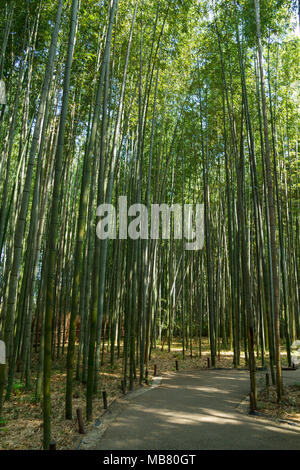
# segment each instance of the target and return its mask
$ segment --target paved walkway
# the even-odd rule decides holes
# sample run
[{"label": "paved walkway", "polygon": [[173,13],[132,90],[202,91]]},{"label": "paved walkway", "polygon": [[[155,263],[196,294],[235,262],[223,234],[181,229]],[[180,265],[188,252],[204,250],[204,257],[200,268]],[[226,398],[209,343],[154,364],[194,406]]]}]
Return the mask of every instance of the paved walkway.
[{"label": "paved walkway", "polygon": [[[134,398],[123,410],[110,425],[99,441],[96,448],[100,450],[216,450],[226,449],[236,450],[251,449],[260,450],[295,449],[300,450],[300,427],[292,426],[275,422],[264,418],[250,416],[238,409],[238,405],[249,392],[249,375],[247,371],[227,370],[212,370],[173,373],[163,378],[162,384],[158,387]],[[297,382],[296,377],[300,374],[296,371],[283,373]]]}]

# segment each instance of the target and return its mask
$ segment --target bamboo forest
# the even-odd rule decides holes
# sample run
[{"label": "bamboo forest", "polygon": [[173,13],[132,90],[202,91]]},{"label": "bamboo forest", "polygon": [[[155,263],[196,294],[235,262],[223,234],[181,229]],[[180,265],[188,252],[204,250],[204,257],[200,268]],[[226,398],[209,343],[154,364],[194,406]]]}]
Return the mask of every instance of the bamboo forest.
[{"label": "bamboo forest", "polygon": [[300,3],[294,0],[0,0],[0,450],[26,450],[265,449],[300,449],[300,218],[299,103]]}]

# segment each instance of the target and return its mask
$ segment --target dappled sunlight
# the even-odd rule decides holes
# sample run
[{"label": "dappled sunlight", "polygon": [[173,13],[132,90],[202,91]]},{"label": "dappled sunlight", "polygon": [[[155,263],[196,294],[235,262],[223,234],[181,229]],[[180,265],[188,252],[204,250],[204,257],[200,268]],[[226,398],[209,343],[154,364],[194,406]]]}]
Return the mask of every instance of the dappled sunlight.
[{"label": "dappled sunlight", "polygon": [[133,449],[225,449],[236,448],[247,449],[272,447],[275,441],[278,448],[299,448],[300,429],[296,429],[271,422],[259,416],[253,417],[237,409],[238,405],[249,392],[249,378],[247,373],[237,372],[227,371],[211,371],[202,371],[174,374],[166,378],[161,386],[132,401],[105,433],[103,442],[99,443],[99,448],[111,448],[120,449],[124,448],[122,436],[126,435],[126,444]]}]

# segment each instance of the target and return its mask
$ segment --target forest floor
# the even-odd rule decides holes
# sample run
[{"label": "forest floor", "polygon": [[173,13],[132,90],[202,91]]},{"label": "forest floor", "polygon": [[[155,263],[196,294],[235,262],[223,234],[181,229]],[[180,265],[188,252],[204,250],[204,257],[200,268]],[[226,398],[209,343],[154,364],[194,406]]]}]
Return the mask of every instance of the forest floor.
[{"label": "forest floor", "polygon": [[[276,419],[288,421],[300,426],[300,379],[293,384],[285,384],[285,379],[284,377],[283,400],[279,405],[277,402],[276,386],[271,386],[268,388],[262,388],[258,394],[258,411],[264,415]],[[299,377],[299,373],[297,377]]]},{"label": "forest floor", "polygon": [[[17,375],[11,400],[4,403],[4,419],[0,424],[0,449],[12,450],[21,449],[33,450],[42,448],[42,436],[43,432],[41,403],[36,401],[34,390],[25,390],[25,385]],[[85,419],[85,394],[86,386],[74,380],[73,401],[73,420],[65,420],[65,383],[66,379],[65,356],[53,363],[51,383],[52,429],[52,440],[56,442],[56,449],[72,449],[76,448],[82,437],[78,432],[78,426],[76,416],[76,409],[81,408]],[[202,357],[198,356],[198,345],[193,345],[193,357],[190,357],[190,349],[186,353],[184,361],[180,342],[174,342],[169,353],[165,344],[163,351],[160,345],[153,349],[149,369],[148,385],[142,385],[145,387],[150,386],[153,376],[154,364],[157,368],[157,375],[162,375],[163,373],[175,371],[175,361],[178,360],[179,370],[189,370],[207,368],[207,359],[210,355],[207,339],[204,339],[202,345]],[[120,384],[122,379],[122,358],[116,360],[113,369],[109,363],[110,355],[105,349],[103,361],[99,375],[99,390],[93,401],[93,421],[88,423],[84,418],[85,431],[89,432],[94,428],[95,420],[103,414],[102,390],[106,390],[108,406],[116,399],[122,396]],[[221,350],[216,360],[216,368],[233,368],[233,352]],[[293,395],[289,396],[288,400],[294,400],[300,408],[300,387],[297,397]],[[271,401],[266,408],[269,415],[273,414],[274,409],[278,410]],[[243,352],[241,355],[240,368],[246,367]],[[259,405],[264,409],[263,395]],[[271,387],[270,392],[270,399],[274,395]],[[33,385],[35,382],[35,372],[32,378]],[[291,409],[287,407],[287,413],[291,413]],[[139,388],[137,380],[134,387]],[[256,366],[261,366],[259,359]]]}]

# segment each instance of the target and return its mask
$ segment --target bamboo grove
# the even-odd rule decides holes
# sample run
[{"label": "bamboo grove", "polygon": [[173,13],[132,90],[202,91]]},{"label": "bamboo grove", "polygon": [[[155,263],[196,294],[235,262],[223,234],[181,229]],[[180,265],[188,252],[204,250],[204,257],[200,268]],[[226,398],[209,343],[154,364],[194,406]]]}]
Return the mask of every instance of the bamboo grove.
[{"label": "bamboo grove", "polygon": [[[291,366],[291,343],[300,336],[299,297],[300,291],[298,112],[299,38],[295,32],[299,19],[297,2],[282,0],[159,0],[58,0],[51,2],[40,0],[3,0],[0,5],[1,31],[0,78],[6,86],[6,104],[0,105],[0,335],[6,346],[6,365],[0,365],[0,417],[4,401],[10,399],[17,372],[41,401],[44,423],[44,449],[48,449],[51,436],[51,369],[58,358],[65,358],[66,376],[65,419],[73,419],[72,393],[75,380],[86,384],[86,416],[93,419],[93,399],[98,389],[103,351],[109,350],[111,366],[122,357],[124,384],[129,390],[147,377],[151,352],[158,345],[170,350],[173,338],[181,338],[183,355],[201,355],[203,337],[209,337],[212,367],[221,349],[233,350],[233,367],[237,367],[244,352],[250,372],[252,393],[256,396],[255,372],[257,359],[270,367],[273,383],[277,385],[278,400],[282,400],[281,349],[286,350],[288,362]],[[204,249],[187,252],[181,239],[97,239],[97,207],[103,203],[115,203],[125,194],[129,203],[156,204],[204,203]]]}]

